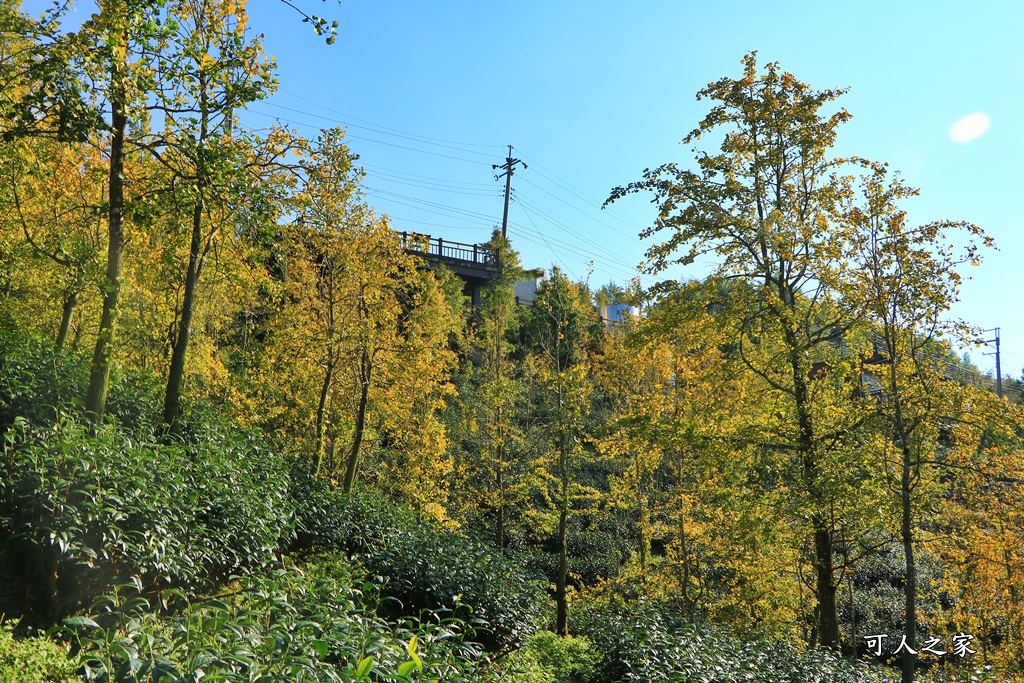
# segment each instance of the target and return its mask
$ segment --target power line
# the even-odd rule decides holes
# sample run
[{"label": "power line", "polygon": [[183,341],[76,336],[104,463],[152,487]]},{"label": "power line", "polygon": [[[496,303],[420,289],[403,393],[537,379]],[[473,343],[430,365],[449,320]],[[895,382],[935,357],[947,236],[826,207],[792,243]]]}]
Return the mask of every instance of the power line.
[{"label": "power line", "polygon": [[[517,196],[518,204],[525,209],[528,205],[535,212],[547,219],[549,223],[560,227],[567,233],[575,237],[585,243],[589,241],[584,235],[574,230],[556,218],[553,218],[543,210]],[[627,268],[634,268],[634,265],[610,256],[605,256],[604,258]]]},{"label": "power line", "polygon": [[386,182],[411,187],[430,190],[432,191],[473,196],[494,196],[493,188],[489,190],[475,189],[455,189],[439,186],[435,184],[401,180],[380,175],[379,173],[367,176]]},{"label": "power line", "polygon": [[[487,227],[493,227],[493,216],[466,210],[402,193],[387,190],[363,183],[362,187],[369,197],[381,198],[398,205]],[[661,278],[639,274],[634,265],[626,263],[603,250],[599,253],[542,234],[531,216],[526,214],[546,246],[567,269],[565,262],[558,256],[553,243],[577,258],[589,260],[600,265],[602,269],[628,279],[639,276],[657,281]],[[383,181],[420,189],[472,196],[486,196],[492,194],[482,184],[460,183],[388,169],[392,172],[375,173],[369,176]],[[585,228],[531,202],[534,211],[567,234],[585,243],[589,242],[580,231],[586,232]],[[346,133],[347,138],[380,144],[425,154],[472,163],[483,163],[474,160]],[[610,229],[635,241],[640,240],[601,220],[596,219],[585,211],[535,183],[526,180],[529,185]],[[457,147],[449,141],[437,143],[414,134],[402,132],[393,134],[397,137],[479,155],[490,156],[484,153]],[[326,121],[351,125],[347,122],[281,105],[272,105],[281,109]],[[579,192],[567,188],[568,181],[561,183],[544,173],[538,174],[583,202],[588,202]],[[297,125],[314,125],[305,122],[286,119],[256,109],[248,108],[252,113]],[[392,134],[375,124],[365,126],[354,126],[384,134]],[[430,222],[407,220],[416,224],[436,225]],[[506,162],[501,168],[506,169],[511,158],[511,147]],[[474,228],[464,226],[449,226],[467,230]],[[311,104],[323,106],[300,97]],[[507,218],[503,218],[503,223],[507,224]]]},{"label": "power line", "polygon": [[406,134],[391,132],[373,127],[360,125],[321,115],[270,102],[263,102],[262,104],[293,112],[349,127],[362,129],[377,133],[437,146],[467,153],[493,158],[493,153],[487,153],[467,149],[450,144],[436,142],[416,136]]},{"label": "power line", "polygon": [[565,265],[561,258],[560,259],[554,249],[550,247],[545,236],[543,234],[536,226],[529,214],[524,207],[524,212],[527,216],[533,226],[535,231],[544,242],[555,257],[570,274],[575,279],[577,278],[574,272]]},{"label": "power line", "polygon": [[587,216],[596,222],[612,230],[617,233],[635,241],[640,241],[637,236],[630,235],[615,227],[601,220],[592,217],[587,214],[581,209],[571,204],[560,197],[542,188],[527,180],[523,181],[531,185],[573,209]]},{"label": "power line", "polygon": [[[346,133],[345,138],[357,140],[413,151],[438,157],[451,159],[485,166],[490,165],[485,162],[416,148],[350,134]],[[314,124],[282,118],[268,113],[259,111],[250,107],[246,109],[247,112],[270,118],[280,122],[283,121],[293,125],[298,125],[312,127],[316,127]]]},{"label": "power line", "polygon": [[454,187],[463,187],[467,189],[486,189],[489,191],[493,190],[493,183],[482,183],[460,182],[429,176],[414,174],[373,164],[360,164],[364,169],[375,170],[374,175],[394,175],[398,177],[415,179],[425,181],[436,182],[437,184],[448,185]]},{"label": "power line", "polygon": [[593,198],[567,180],[558,176],[558,174],[544,166],[530,157],[523,155],[538,167],[541,171],[538,171],[539,175],[546,177],[542,171],[546,171],[553,177],[547,179],[554,184],[560,187],[583,201],[593,207],[604,211],[609,215],[636,232],[632,239],[639,239],[638,236],[641,231],[631,222],[626,220],[613,211],[604,207],[603,201]]},{"label": "power line", "polygon": [[422,139],[424,141],[430,141],[466,147],[481,147],[501,149],[503,145],[472,143],[453,141],[428,137],[402,131],[354,117],[327,106],[308,99],[296,93],[283,89],[278,89],[281,91],[315,106],[355,121],[360,121],[371,126],[381,129],[381,132],[391,131],[393,133]]}]

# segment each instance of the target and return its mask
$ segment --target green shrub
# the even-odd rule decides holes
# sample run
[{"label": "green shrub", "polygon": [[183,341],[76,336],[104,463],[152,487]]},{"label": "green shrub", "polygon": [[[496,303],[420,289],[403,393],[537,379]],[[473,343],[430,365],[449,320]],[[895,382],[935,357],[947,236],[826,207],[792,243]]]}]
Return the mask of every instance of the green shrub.
[{"label": "green shrub", "polygon": [[299,551],[322,549],[343,550],[350,555],[371,553],[383,548],[399,535],[413,533],[419,524],[413,510],[392,503],[378,490],[359,487],[347,496],[332,488],[323,480],[312,477],[307,470],[296,467],[292,474],[292,489],[296,507],[296,539],[290,550]]},{"label": "green shrub", "polygon": [[550,631],[540,631],[528,637],[523,647],[504,658],[502,662],[502,673],[501,680],[510,683],[585,683],[596,674],[596,668],[601,658],[600,654],[586,637],[562,637]]},{"label": "green shrub", "polygon": [[84,396],[88,380],[88,364],[81,359],[55,353],[51,345],[22,335],[11,335],[0,341],[0,433],[13,425],[15,418],[20,417],[35,425],[51,423],[56,419],[58,407],[63,406],[69,411]]},{"label": "green shrub", "polygon": [[20,418],[17,428],[7,431],[0,469],[0,579],[6,579],[8,608],[28,613],[36,624],[52,624],[118,582],[137,576],[139,589],[146,594],[171,586],[201,586],[274,561],[281,537],[289,535],[294,515],[283,461],[261,446],[255,435],[208,428],[199,445],[163,444],[134,438],[123,430],[105,426],[92,434],[89,428],[65,418],[49,429],[33,428]]},{"label": "green shrub", "polygon": [[75,679],[75,666],[62,648],[48,639],[37,637],[19,640],[13,637],[8,624],[1,624],[0,629],[0,683],[67,683]]},{"label": "green shrub", "polygon": [[[89,361],[86,356],[73,354],[68,351],[59,354],[54,351],[51,341],[38,339],[18,332],[0,340],[0,433],[14,425],[15,418],[22,418],[35,427],[51,425],[64,413],[82,418],[82,400],[88,388]],[[106,411],[107,418],[125,428],[140,432],[153,430],[152,417],[159,415],[162,393],[161,381],[154,376],[137,373],[112,372]]]},{"label": "green shrub", "polygon": [[126,598],[117,592],[102,600],[90,616],[66,620],[79,649],[78,660],[88,679],[111,683],[142,683],[161,680],[186,681],[215,680],[227,683],[259,681],[332,682],[372,680],[408,680],[417,671],[420,679],[458,682],[487,681],[487,673],[480,667],[480,648],[462,641],[468,627],[454,619],[437,617],[423,622],[385,622],[373,612],[377,604],[362,591],[374,592],[369,583],[361,589],[352,585],[352,572],[343,562],[329,561],[305,574],[295,569],[275,571],[269,576],[242,580],[236,590],[206,601],[185,604],[178,616],[160,616],[148,610],[148,603],[140,598]]},{"label": "green shrub", "polygon": [[851,663],[827,651],[817,650],[803,651],[793,645],[762,640],[741,641],[721,629],[689,622],[677,613],[643,602],[626,607],[582,610],[573,615],[577,631],[587,636],[602,651],[601,674],[590,683],[673,681],[700,683],[776,683],[783,681],[790,683],[881,683],[898,680],[898,672],[872,665]]},{"label": "green shrub", "polygon": [[533,630],[545,597],[538,583],[513,555],[505,555],[490,546],[427,522],[419,522],[411,511],[388,502],[377,492],[358,490],[348,495],[329,491],[312,481],[303,492],[306,502],[299,509],[299,535],[303,546],[341,549],[358,559],[371,575],[384,578],[383,592],[391,599],[383,604],[390,617],[415,616],[423,611],[444,613],[487,627],[479,629],[476,637],[488,650],[498,650],[517,645]]}]

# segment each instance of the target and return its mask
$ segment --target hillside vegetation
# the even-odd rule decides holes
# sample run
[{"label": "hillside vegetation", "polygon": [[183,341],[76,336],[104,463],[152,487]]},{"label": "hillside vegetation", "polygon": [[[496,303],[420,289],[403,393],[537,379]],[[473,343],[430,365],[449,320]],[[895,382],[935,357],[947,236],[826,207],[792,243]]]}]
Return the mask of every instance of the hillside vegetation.
[{"label": "hillside vegetation", "polygon": [[[527,306],[516,300],[514,285],[528,276],[499,229],[488,244],[503,267],[474,307],[455,274],[420,260],[400,237],[358,191],[363,174],[338,128],[309,141],[284,128],[255,133],[235,125],[234,113],[274,92],[273,70],[238,1],[99,2],[99,12],[72,32],[61,31],[61,6],[30,20],[13,0],[0,2],[0,683],[155,682],[499,681],[541,683],[1024,680],[1024,425],[1020,407],[972,381],[952,349],[976,333],[949,316],[966,266],[980,265],[991,238],[968,221],[909,225],[902,205],[917,193],[879,162],[832,158],[830,149],[849,114],[836,103],[842,90],[819,91],[750,53],[737,77],[723,77],[698,93],[710,111],[689,136],[692,165],[665,164],[610,192],[609,203],[642,192],[658,206],[646,268],[654,274],[710,254],[719,265],[705,280],[593,288],[552,267]],[[612,325],[598,315],[598,305],[627,304],[643,312]]]}]

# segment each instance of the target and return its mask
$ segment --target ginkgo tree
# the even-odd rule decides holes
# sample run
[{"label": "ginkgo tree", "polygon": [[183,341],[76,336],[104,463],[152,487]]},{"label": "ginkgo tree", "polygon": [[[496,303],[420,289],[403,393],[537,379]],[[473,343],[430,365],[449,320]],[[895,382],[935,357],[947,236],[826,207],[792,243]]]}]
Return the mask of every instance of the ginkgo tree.
[{"label": "ginkgo tree", "polygon": [[[4,179],[3,203],[11,208],[5,212],[3,231],[12,243],[22,242],[30,248],[41,272],[46,273],[50,291],[58,297],[60,313],[54,347],[59,352],[64,348],[82,297],[90,292],[99,274],[99,259],[103,247],[101,209],[104,198],[103,162],[97,147],[38,138],[10,142],[0,160],[0,175]],[[75,327],[75,339],[83,332],[80,324]],[[49,321],[53,317],[47,312],[40,320]]]},{"label": "ginkgo tree", "polygon": [[480,493],[471,499],[478,511],[489,517],[493,515],[493,537],[498,548],[505,549],[516,504],[524,497],[524,431],[517,417],[525,399],[525,387],[520,374],[522,367],[513,357],[516,347],[511,341],[519,336],[523,315],[515,293],[516,283],[524,277],[517,254],[496,228],[487,247],[495,251],[502,271],[482,289],[479,305],[467,332],[469,353],[461,371],[460,399],[450,419],[457,423],[458,453],[457,469],[463,485]]},{"label": "ginkgo tree", "polygon": [[[885,164],[869,164],[869,171],[860,181],[860,192],[853,191],[854,178],[843,178],[843,199],[839,204],[838,219],[847,222],[858,236],[855,247],[857,289],[849,295],[863,307],[863,317],[877,330],[884,363],[876,373],[882,396],[877,410],[880,426],[872,443],[881,456],[885,476],[899,500],[899,530],[904,556],[904,634],[910,649],[917,646],[918,617],[917,602],[919,589],[916,562],[917,549],[927,534],[918,530],[923,509],[930,508],[939,494],[938,473],[945,467],[954,465],[955,438],[942,445],[940,434],[979,403],[976,390],[948,380],[940,353],[944,339],[966,345],[975,336],[967,325],[946,319],[956,301],[962,277],[957,269],[964,264],[979,265],[979,246],[994,244],[979,227],[968,222],[940,221],[912,228],[899,202],[918,193],[897,178],[890,178]],[[915,656],[908,650],[901,654],[902,681],[908,683],[914,680]],[[958,233],[967,238],[958,252],[952,245],[951,233]]]},{"label": "ginkgo tree", "polygon": [[775,408],[772,414],[740,431],[745,439],[771,449],[786,472],[794,504],[790,509],[810,535],[815,613],[811,640],[835,648],[840,640],[834,560],[835,496],[856,483],[858,466],[849,440],[864,415],[850,398],[859,378],[854,357],[842,355],[840,342],[854,323],[852,303],[845,298],[853,229],[833,220],[830,211],[838,195],[833,173],[841,162],[828,156],[839,126],[851,117],[844,108],[827,114],[829,105],[845,91],[837,89],[816,91],[771,62],[759,71],[755,52],[744,57],[741,78],[722,78],[697,93],[715,104],[683,142],[690,145],[718,130],[724,134],[719,149],[712,153],[694,146],[695,171],[670,163],[644,172],[643,179],[613,190],[608,204],[636,192],[652,192],[659,214],[642,236],[663,238],[648,249],[647,271],[654,273],[712,254],[718,264],[710,278],[713,282],[739,284],[723,302],[723,313],[732,319],[736,361],[743,364],[761,386],[754,394]]},{"label": "ginkgo tree", "polygon": [[272,62],[264,56],[258,39],[245,40],[246,16],[244,0],[175,0],[166,4],[164,22],[167,27],[158,44],[159,49],[153,62],[156,84],[150,110],[163,117],[162,125],[140,144],[169,172],[170,208],[180,211],[171,221],[185,223],[190,237],[180,306],[168,373],[163,420],[166,428],[173,430],[178,424],[187,353],[197,304],[200,279],[210,253],[219,236],[229,243],[235,231],[229,228],[273,167],[273,155],[255,164],[256,151],[267,148],[256,141],[239,139],[234,131],[234,111],[271,93],[276,86],[272,73]]},{"label": "ginkgo tree", "polygon": [[596,321],[589,306],[589,294],[579,283],[574,283],[556,267],[541,287],[524,323],[524,333],[533,352],[527,359],[526,381],[531,384],[535,414],[532,419],[538,432],[536,457],[534,461],[535,487],[544,501],[543,507],[535,512],[541,529],[554,531],[558,553],[558,562],[555,586],[556,617],[555,630],[559,635],[568,636],[568,540],[569,518],[576,507],[594,501],[599,492],[582,481],[579,475],[584,458],[593,452],[586,443],[586,419],[590,411],[593,388],[591,378],[593,343],[597,334]]},{"label": "ginkgo tree", "polygon": [[[426,269],[424,261],[406,250],[399,235],[362,201],[354,183],[359,176],[340,130],[324,131],[303,165],[303,185],[293,204],[299,215],[291,238],[288,292],[296,303],[286,309],[288,326],[277,333],[291,360],[315,366],[316,389],[295,389],[308,396],[315,392],[315,469],[323,475],[340,478],[345,492],[353,488],[367,442],[372,440],[382,454],[376,472],[381,486],[397,488],[439,516],[444,514],[429,503],[439,504],[440,482],[446,469],[446,438],[438,414],[452,388],[449,380],[456,358],[449,342],[460,334],[465,324],[461,291],[449,272]],[[332,457],[340,444],[342,456]],[[402,467],[397,467],[394,458],[402,459]]]}]

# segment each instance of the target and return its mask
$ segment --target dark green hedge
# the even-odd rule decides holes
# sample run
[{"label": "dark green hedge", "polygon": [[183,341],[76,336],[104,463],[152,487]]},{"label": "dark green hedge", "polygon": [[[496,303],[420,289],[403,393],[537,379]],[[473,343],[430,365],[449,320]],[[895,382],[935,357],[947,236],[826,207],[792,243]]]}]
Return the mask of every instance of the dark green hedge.
[{"label": "dark green hedge", "polygon": [[107,426],[95,430],[66,418],[49,428],[35,428],[19,417],[15,427],[7,431],[0,467],[0,576],[9,588],[2,598],[8,611],[26,612],[34,623],[53,624],[117,582],[134,576],[144,593],[172,586],[204,586],[273,561],[283,535],[290,535],[294,513],[284,461],[264,448],[255,436],[227,430],[208,429],[196,445],[162,444],[134,437],[124,431]]},{"label": "dark green hedge", "polygon": [[683,615],[650,603],[638,602],[628,606],[578,610],[573,616],[574,631],[589,638],[604,655],[597,674],[589,683],[649,683],[653,682],[728,683],[881,683],[898,680],[898,672],[877,666],[853,663],[825,650],[802,650],[794,645],[758,640],[741,641],[720,628],[688,621]]},{"label": "dark green hedge", "polygon": [[347,495],[327,490],[316,482],[307,481],[301,489],[298,531],[299,546],[306,547],[342,549],[357,559],[370,575],[380,577],[384,594],[390,598],[383,606],[389,617],[416,616],[422,612],[442,612],[486,627],[478,630],[476,637],[491,651],[515,646],[532,631],[547,598],[536,577],[527,572],[515,556],[505,555],[489,545],[427,522],[419,522],[409,509],[393,504],[374,491],[362,489]]}]

